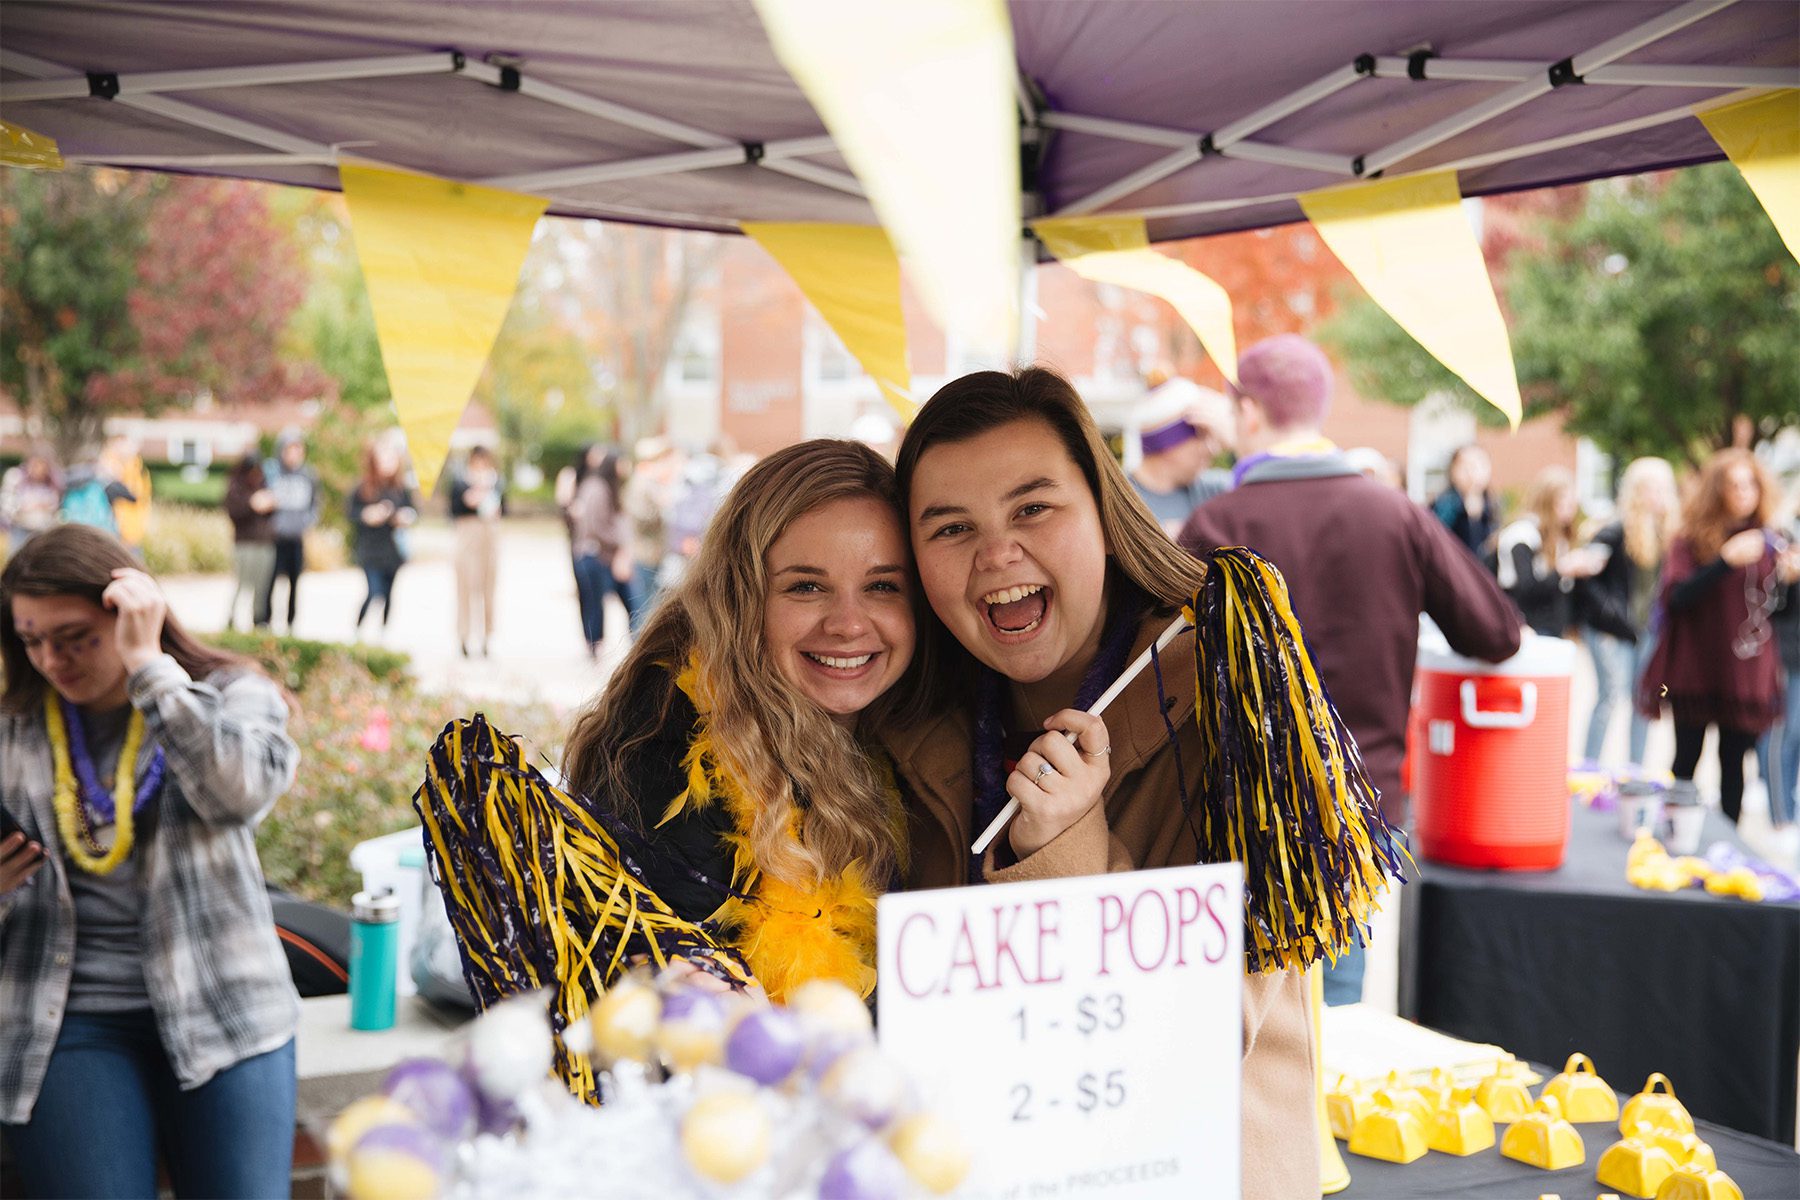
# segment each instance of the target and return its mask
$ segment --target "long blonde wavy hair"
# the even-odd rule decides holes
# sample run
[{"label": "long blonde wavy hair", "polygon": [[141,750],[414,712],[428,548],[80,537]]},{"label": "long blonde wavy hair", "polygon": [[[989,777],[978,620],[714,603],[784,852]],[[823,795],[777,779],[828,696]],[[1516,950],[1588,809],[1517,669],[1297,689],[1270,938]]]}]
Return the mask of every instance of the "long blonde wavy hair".
[{"label": "long blonde wavy hair", "polygon": [[[942,386],[914,418],[898,453],[896,466],[903,503],[909,501],[911,483],[923,454],[936,445],[961,442],[1016,421],[1040,421],[1051,429],[1082,473],[1095,500],[1103,532],[1110,550],[1109,566],[1148,595],[1159,609],[1172,611],[1189,602],[1205,579],[1205,565],[1170,541],[1111,454],[1087,406],[1068,380],[1049,367],[1029,366],[1011,372],[985,371],[963,376]],[[938,700],[953,696],[965,687],[974,660],[933,614],[924,618],[914,663],[921,664]]]},{"label": "long blonde wavy hair", "polygon": [[[562,770],[570,785],[642,830],[647,806],[660,808],[674,797],[635,795],[629,765],[633,752],[673,718],[676,673],[697,655],[713,741],[726,762],[721,764],[760,805],[750,838],[758,866],[777,879],[802,887],[837,875],[853,863],[877,886],[890,878],[903,854],[892,829],[889,792],[857,739],[784,678],[767,653],[763,633],[768,590],[766,554],[794,519],[837,500],[873,498],[901,514],[893,468],[874,451],[857,442],[822,438],[790,446],[765,458],[748,471],[717,512],[682,580],[659,604],[600,696],[577,718],[564,750]],[[916,662],[864,718],[896,705],[912,706],[919,681]],[[636,726],[625,717],[646,692],[660,698],[654,723]],[[798,810],[804,810],[800,839],[790,836]],[[911,587],[915,622],[920,601],[916,580]]]},{"label": "long blonde wavy hair", "polygon": [[1623,532],[1623,545],[1628,556],[1640,569],[1657,568],[1666,556],[1668,546],[1680,527],[1680,505],[1673,468],[1665,459],[1644,456],[1632,461],[1621,476],[1618,497],[1618,514]]}]

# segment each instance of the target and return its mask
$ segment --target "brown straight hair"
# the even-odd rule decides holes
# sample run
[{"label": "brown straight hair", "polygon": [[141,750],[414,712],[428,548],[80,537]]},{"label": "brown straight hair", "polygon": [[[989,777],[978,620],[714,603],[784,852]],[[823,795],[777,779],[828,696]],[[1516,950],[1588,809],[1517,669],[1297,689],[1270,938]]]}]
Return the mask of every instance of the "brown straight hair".
[{"label": "brown straight hair", "polygon": [[[1082,474],[1094,498],[1110,553],[1108,566],[1142,590],[1159,609],[1171,612],[1188,603],[1204,582],[1206,565],[1169,540],[1110,452],[1085,402],[1066,378],[1052,369],[1031,365],[1011,372],[982,371],[952,380],[937,391],[915,417],[898,451],[896,469],[910,529],[910,485],[922,457],[935,446],[965,441],[1014,422],[1037,421],[1049,426]],[[971,657],[933,614],[921,626],[916,657],[940,700],[966,686]]]},{"label": "brown straight hair", "polygon": [[[50,685],[30,662],[12,616],[13,597],[75,596],[103,607],[102,595],[113,580],[112,571],[121,568],[141,569],[141,565],[115,536],[88,526],[65,523],[34,536],[10,558],[0,576],[0,667],[4,673],[4,691],[0,693],[0,711],[18,714],[40,710]],[[257,670],[250,661],[208,646],[188,634],[171,611],[164,618],[160,646],[196,681],[227,668]]]}]

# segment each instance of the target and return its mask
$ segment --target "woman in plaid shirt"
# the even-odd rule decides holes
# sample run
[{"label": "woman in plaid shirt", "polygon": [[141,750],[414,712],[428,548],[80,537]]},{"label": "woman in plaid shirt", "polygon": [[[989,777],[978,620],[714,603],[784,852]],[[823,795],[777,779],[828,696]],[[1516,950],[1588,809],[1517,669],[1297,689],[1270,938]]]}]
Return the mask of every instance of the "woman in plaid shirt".
[{"label": "woman in plaid shirt", "polygon": [[289,1194],[298,1002],[276,934],[254,845],[254,827],[293,782],[298,754],[285,729],[288,712],[281,690],[247,663],[196,643],[168,613],[160,591],[115,537],[68,524],[35,537],[0,573],[0,802],[12,819],[0,841],[0,1126],[28,1195],[155,1196],[159,1148],[177,1195],[282,1196]]}]

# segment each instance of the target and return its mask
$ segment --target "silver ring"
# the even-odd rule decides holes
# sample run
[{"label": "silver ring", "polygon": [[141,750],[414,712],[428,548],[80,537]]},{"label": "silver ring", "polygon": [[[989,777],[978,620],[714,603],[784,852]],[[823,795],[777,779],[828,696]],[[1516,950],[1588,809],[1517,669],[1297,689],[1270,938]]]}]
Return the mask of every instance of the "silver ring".
[{"label": "silver ring", "polygon": [[1110,755],[1110,745],[1099,750],[1090,752],[1083,750],[1080,751],[1083,757],[1093,759],[1101,758]]},{"label": "silver ring", "polygon": [[1034,784],[1040,786],[1045,776],[1055,774],[1054,768],[1047,762],[1041,762],[1039,767],[1033,777]]}]

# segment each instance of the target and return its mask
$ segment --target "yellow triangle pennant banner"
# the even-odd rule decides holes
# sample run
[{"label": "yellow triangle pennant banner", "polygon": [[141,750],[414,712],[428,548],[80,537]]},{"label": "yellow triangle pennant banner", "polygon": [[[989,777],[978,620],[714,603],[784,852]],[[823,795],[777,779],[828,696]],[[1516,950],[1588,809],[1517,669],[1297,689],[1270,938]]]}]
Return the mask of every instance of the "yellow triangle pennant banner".
[{"label": "yellow triangle pennant banner", "polygon": [[542,198],[377,167],[345,163],[339,172],[391,391],[422,491],[429,495],[446,458],[451,440],[510,306],[535,224],[547,206]]},{"label": "yellow triangle pennant banner", "polygon": [[1759,199],[1791,253],[1800,259],[1800,89],[1787,89],[1704,113],[1699,117]]},{"label": "yellow triangle pennant banner", "polygon": [[756,7],[777,56],[808,97],[907,263],[926,306],[943,327],[981,355],[1004,359],[1014,351],[1018,314],[1020,191],[1016,70],[1010,21],[1004,0],[909,0],[905,3],[868,3],[837,0],[756,0]]},{"label": "yellow triangle pennant banner", "polygon": [[1516,429],[1523,411],[1507,331],[1475,232],[1464,214],[1455,172],[1438,172],[1301,194],[1297,199],[1318,233],[1370,296],[1415,340],[1504,414]]},{"label": "yellow triangle pennant banner", "polygon": [[1155,295],[1172,305],[1195,333],[1209,356],[1226,377],[1235,383],[1237,356],[1230,295],[1214,280],[1189,265],[1150,248],[1143,218],[1123,216],[1059,218],[1036,221],[1031,228],[1052,254],[1082,277]]},{"label": "yellow triangle pennant banner", "polygon": [[64,163],[55,140],[45,135],[0,119],[0,165],[45,170],[63,170]]},{"label": "yellow triangle pennant banner", "polygon": [[910,394],[907,336],[902,307],[899,260],[891,242],[881,227],[822,223],[744,223],[741,229],[775,259],[799,287],[848,350],[875,381],[903,421],[909,422],[919,407]]}]

